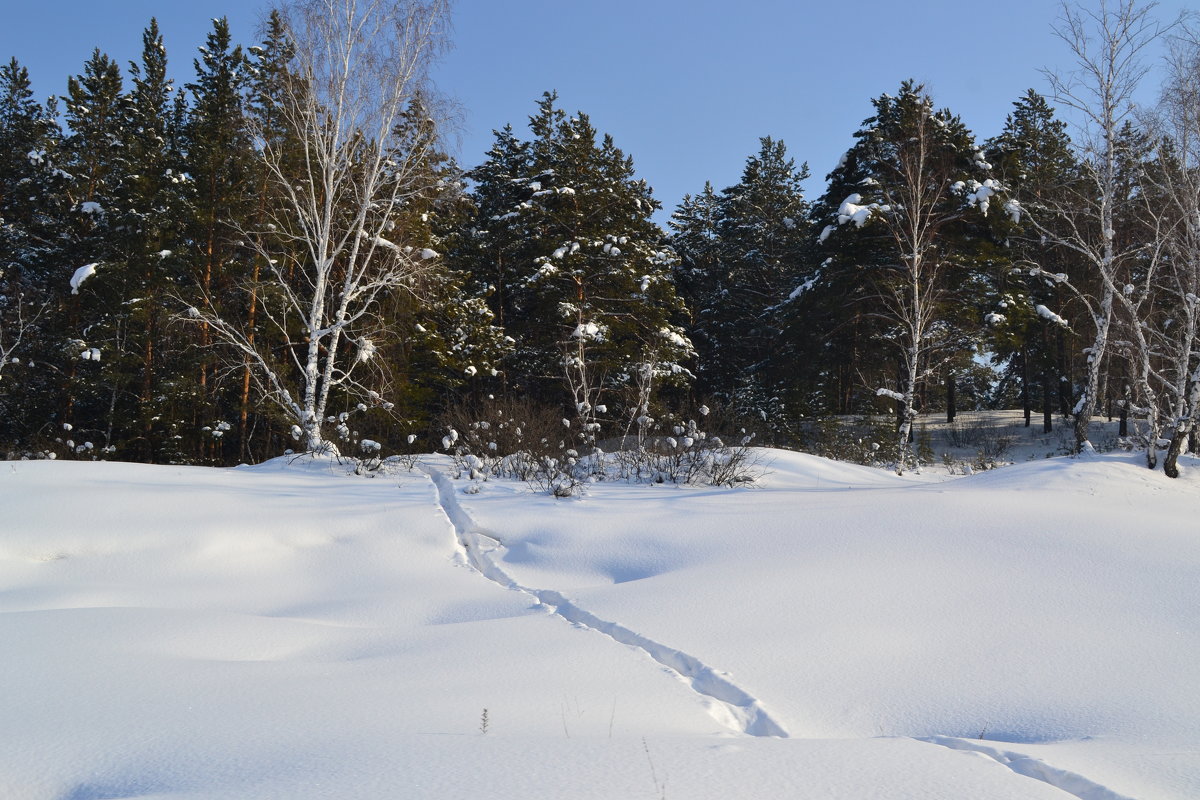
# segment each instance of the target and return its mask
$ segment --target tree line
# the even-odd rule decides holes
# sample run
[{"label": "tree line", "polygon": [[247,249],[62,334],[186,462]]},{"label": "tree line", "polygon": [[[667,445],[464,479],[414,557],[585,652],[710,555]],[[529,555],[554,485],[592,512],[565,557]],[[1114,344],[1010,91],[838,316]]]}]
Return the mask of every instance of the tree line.
[{"label": "tree line", "polygon": [[[1196,346],[1200,313],[1200,45],[1184,26],[1165,27],[1134,0],[1088,9],[1064,5],[1057,32],[1075,60],[1071,72],[1050,76],[1054,102],[1085,123],[1071,135],[1051,102],[1032,90],[1015,101],[1001,133],[983,142],[912,80],[879,98],[815,201],[801,189],[809,173],[777,138],[763,137],[735,185],[687,194],[663,230],[653,219],[661,207],[624,152],[583,113],[568,114],[551,91],[538,101],[525,129],[499,128],[483,163],[465,170],[441,149],[438,104],[427,71],[447,37],[444,0],[300,0],[272,12],[255,47],[234,45],[226,21],[216,19],[185,86],[173,86],[156,22],[144,30],[142,57],[125,71],[97,49],[60,98],[35,101],[27,71],[14,60],[0,68],[0,440],[8,456],[104,457],[165,463],[227,464],[268,458],[288,449],[398,452],[436,447],[450,419],[484,418],[483,406],[525,407],[561,422],[565,447],[591,446],[616,436],[645,437],[703,411],[782,446],[805,446],[815,420],[834,415],[895,415],[894,461],[902,469],[913,462],[912,433],[918,413],[969,407],[1022,408],[1046,428],[1070,417],[1077,447],[1089,448],[1089,421],[1100,412],[1133,419],[1151,467],[1164,445],[1167,473],[1194,438],[1200,383]],[[1132,105],[1146,46],[1164,36],[1171,42],[1161,101],[1152,111]]]}]

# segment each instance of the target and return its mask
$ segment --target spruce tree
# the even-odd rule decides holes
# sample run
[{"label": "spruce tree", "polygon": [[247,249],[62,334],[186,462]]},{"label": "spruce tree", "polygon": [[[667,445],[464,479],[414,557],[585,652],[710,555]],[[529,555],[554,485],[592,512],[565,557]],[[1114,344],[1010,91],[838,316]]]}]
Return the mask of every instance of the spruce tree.
[{"label": "spruce tree", "polygon": [[[391,292],[378,337],[380,351],[375,363],[385,374],[398,407],[393,417],[407,430],[425,430],[432,416],[463,395],[496,388],[496,379],[508,347],[488,305],[485,290],[454,266],[455,257],[439,258],[414,286]],[[448,255],[462,248],[463,226],[472,213],[461,169],[442,149],[425,95],[417,93],[398,123],[395,147],[407,154],[400,160],[422,176],[415,182],[419,187],[394,214],[392,235],[412,248]]]},{"label": "spruce tree", "polygon": [[153,18],[143,34],[143,50],[140,64],[131,64],[132,86],[128,108],[127,172],[119,186],[118,206],[110,214],[120,229],[114,232],[116,267],[124,274],[126,342],[119,351],[122,366],[128,365],[123,391],[130,402],[123,423],[135,427],[127,433],[141,460],[176,462],[187,457],[177,449],[180,438],[195,430],[182,378],[184,351],[174,346],[168,327],[179,306],[176,287],[181,283],[184,260],[183,188],[186,184],[174,98],[174,87],[167,75],[167,57],[157,22]]}]

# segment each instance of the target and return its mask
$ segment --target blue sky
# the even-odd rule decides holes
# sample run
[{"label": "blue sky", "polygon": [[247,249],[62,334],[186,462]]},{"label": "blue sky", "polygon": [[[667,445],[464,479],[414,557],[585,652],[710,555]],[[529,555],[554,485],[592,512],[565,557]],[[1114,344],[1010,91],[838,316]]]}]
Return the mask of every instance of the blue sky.
[{"label": "blue sky", "polygon": [[[670,212],[685,193],[696,193],[708,179],[719,189],[735,182],[762,135],[783,139],[797,162],[808,161],[814,175],[807,189],[814,198],[860,122],[871,113],[870,100],[910,77],[927,83],[937,103],[956,112],[980,139],[998,133],[1013,101],[1029,88],[1048,91],[1039,69],[1069,67],[1067,50],[1050,32],[1059,7],[1055,0],[849,0],[845,2],[798,0],[457,0],[454,21],[454,46],[435,71],[441,91],[459,105],[454,140],[462,164],[477,165],[491,144],[491,130],[510,122],[521,132],[543,90],[557,89],[563,109],[587,112],[598,129],[612,134]],[[178,80],[188,80],[191,60],[215,16],[228,15],[237,41],[251,44],[265,3],[194,0],[167,3],[141,0],[8,2],[0,42],[0,58],[15,56],[31,70],[39,96],[65,92],[66,76],[77,73],[97,45],[123,64],[139,55],[141,29],[157,15]],[[1188,6],[1186,0],[1162,0],[1158,10],[1164,20]],[[1153,79],[1142,99],[1153,100]]]}]

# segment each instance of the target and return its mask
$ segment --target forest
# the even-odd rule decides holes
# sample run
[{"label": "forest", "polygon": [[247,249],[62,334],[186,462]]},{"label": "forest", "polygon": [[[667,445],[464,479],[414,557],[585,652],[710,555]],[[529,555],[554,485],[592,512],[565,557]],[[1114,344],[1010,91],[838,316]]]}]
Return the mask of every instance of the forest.
[{"label": "forest", "polygon": [[[918,82],[907,80],[871,101],[874,110],[814,200],[802,190],[809,173],[779,138],[764,135],[734,186],[715,188],[702,175],[662,228],[654,219],[662,207],[619,144],[550,92],[531,103],[527,125],[499,127],[483,164],[462,166],[446,153],[441,110],[428,68],[447,39],[447,8],[441,0],[375,3],[376,27],[361,27],[342,3],[305,0],[272,11],[256,45],[234,43],[226,20],[215,20],[186,85],[174,86],[157,22],[144,29],[141,60],[125,71],[98,48],[58,98],[35,100],[28,71],[14,59],[0,69],[0,454],[13,458],[68,458],[215,465],[262,461],[290,449],[385,455],[471,447],[475,455],[523,453],[569,458],[630,443],[681,448],[705,436],[834,454],[839,419],[879,418],[890,431],[881,449],[899,468],[915,464],[914,431],[921,414],[1020,407],[1029,425],[1071,427],[1077,450],[1089,448],[1089,422],[1100,415],[1121,417],[1125,443],[1173,476],[1178,455],[1196,447],[1200,392],[1200,38],[1130,0],[1099,7],[1066,6],[1057,33],[1073,59],[1070,72],[1049,75],[1050,92],[1015,97],[999,136],[980,141]],[[1158,104],[1135,106],[1149,43],[1166,43]]]}]

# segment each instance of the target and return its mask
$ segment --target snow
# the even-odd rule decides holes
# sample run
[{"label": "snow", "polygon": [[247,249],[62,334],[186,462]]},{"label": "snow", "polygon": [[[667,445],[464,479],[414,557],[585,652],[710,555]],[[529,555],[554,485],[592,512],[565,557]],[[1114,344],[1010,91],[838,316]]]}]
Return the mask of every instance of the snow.
[{"label": "snow", "polygon": [[814,276],[803,283],[795,287],[789,295],[786,302],[792,302],[810,290],[816,285],[819,276]]},{"label": "snow", "polygon": [[604,341],[604,329],[599,325],[593,322],[585,322],[577,325],[571,334],[571,338],[591,340],[599,342]]},{"label": "snow", "polygon": [[86,279],[96,274],[96,269],[99,265],[98,262],[88,264],[80,267],[75,270],[70,281],[70,285],[72,290],[71,294],[79,294],[79,288]]},{"label": "snow", "polygon": [[1069,324],[1065,319],[1049,309],[1045,305],[1039,304],[1035,306],[1035,311],[1041,318],[1065,328],[1069,328]]},{"label": "snow", "polygon": [[360,362],[369,362],[376,355],[378,350],[373,340],[366,337],[361,337],[358,341],[357,360]]},{"label": "snow", "polygon": [[[872,210],[875,206],[874,204],[866,205],[860,205],[862,201],[862,196],[856,193],[846,198],[839,208],[837,221],[840,226],[852,221],[856,227],[861,228],[869,218]],[[826,235],[823,230],[822,237]]]},{"label": "snow", "polygon": [[1008,214],[1011,220],[1015,224],[1019,224],[1024,209],[1016,199],[1008,199],[1003,206],[1004,211]]},{"label": "snow", "polygon": [[599,483],[579,498],[559,500],[505,480],[456,480],[449,456],[422,456],[422,469],[353,476],[353,463],[302,457],[228,470],[73,461],[15,462],[0,472],[0,628],[5,714],[0,715],[0,796],[25,799],[153,797],[165,800],[366,797],[614,798],[619,797],[983,800],[1183,800],[1200,796],[1200,619],[1200,541],[1187,523],[1200,499],[1200,462],[1185,456],[1179,481],[1140,467],[1135,453],[1042,459],[952,480],[941,472],[905,476],[795,453],[755,450],[770,471],[757,487],[734,490]]},{"label": "snow", "polygon": [[673,329],[664,327],[659,330],[659,335],[670,343],[672,346],[683,349],[690,349],[691,343],[677,331]]},{"label": "snow", "polygon": [[[963,187],[967,190],[966,199],[969,206],[978,207],[981,213],[986,216],[990,206],[990,198],[1004,189],[997,181],[989,178],[982,183],[973,180],[968,181],[965,185],[961,182],[955,184],[956,187]],[[1019,221],[1019,214],[1013,215],[1013,211],[1006,206],[1006,210],[1015,217],[1014,221]]]},{"label": "snow", "polygon": [[81,212],[89,215],[103,213],[103,208],[99,203],[92,201],[81,202],[79,207]]}]

